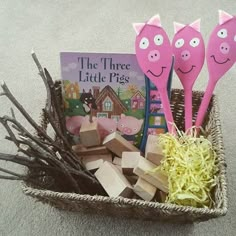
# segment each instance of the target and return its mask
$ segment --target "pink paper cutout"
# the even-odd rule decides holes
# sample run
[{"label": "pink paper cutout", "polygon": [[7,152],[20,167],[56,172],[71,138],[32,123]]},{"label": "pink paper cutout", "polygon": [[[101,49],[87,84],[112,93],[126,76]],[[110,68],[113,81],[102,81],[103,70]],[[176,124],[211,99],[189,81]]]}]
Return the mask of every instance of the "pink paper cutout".
[{"label": "pink paper cutout", "polygon": [[158,14],[154,16],[148,20],[147,24],[150,25],[162,27],[161,24],[160,17]]},{"label": "pink paper cutout", "polygon": [[[196,121],[196,126],[201,126],[212,95],[215,87],[220,78],[233,66],[236,61],[236,16],[230,19],[230,14],[220,11],[219,12],[219,24],[215,27],[210,36],[207,47],[206,54],[207,65],[208,67],[209,79],[208,83],[201,105],[199,109],[198,114]],[[226,13],[229,16],[225,17]]]},{"label": "pink paper cutout", "polygon": [[197,31],[200,32],[200,25],[201,19],[200,18],[198,19],[189,25],[190,26]]},{"label": "pink paper cutout", "polygon": [[[171,111],[167,93],[167,87],[168,77],[170,72],[172,60],[172,51],[169,39],[166,33],[162,27],[160,27],[160,18],[158,15],[151,18],[148,22],[143,28],[141,33],[136,36],[135,47],[137,60],[142,70],[145,74],[153,83],[158,89],[160,93],[164,111],[167,122],[168,128],[170,132],[173,130],[172,126],[169,122],[173,123],[173,117]],[[153,25],[154,21],[157,25]]]},{"label": "pink paper cutout", "polygon": [[185,27],[186,25],[176,22],[174,22],[174,32],[175,34]]},{"label": "pink paper cutout", "polygon": [[200,32],[199,33],[200,27],[200,20],[196,20],[191,24],[187,25],[176,33],[173,38],[172,47],[173,53],[175,57],[175,62],[174,69],[180,80],[184,88],[185,96],[185,130],[189,129],[192,125],[192,91],[193,85],[199,74],[203,66],[204,62],[205,54],[205,50],[204,41]]},{"label": "pink paper cutout", "polygon": [[133,27],[137,35],[139,35],[139,34],[142,30],[145,25],[145,23],[135,23],[134,22]]},{"label": "pink paper cutout", "polygon": [[227,22],[229,20],[233,18],[233,16],[224,11],[220,10],[219,11],[219,24],[222,25],[222,24]]}]

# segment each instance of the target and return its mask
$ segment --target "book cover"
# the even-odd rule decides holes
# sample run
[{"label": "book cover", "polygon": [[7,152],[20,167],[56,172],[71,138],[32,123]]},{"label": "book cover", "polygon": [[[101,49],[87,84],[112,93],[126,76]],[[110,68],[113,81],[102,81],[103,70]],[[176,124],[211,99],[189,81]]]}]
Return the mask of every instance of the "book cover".
[{"label": "book cover", "polygon": [[148,133],[156,134],[161,133],[166,131],[166,126],[159,95],[157,90],[150,83],[141,70],[137,62],[135,54],[90,53],[68,52],[62,52],[60,55],[63,86],[63,95],[66,120],[66,126],[69,133],[74,136],[78,136],[82,122],[92,116],[92,119],[97,121],[99,125],[99,132],[102,138],[112,132],[117,131],[126,139],[138,147],[141,145],[144,135]]}]

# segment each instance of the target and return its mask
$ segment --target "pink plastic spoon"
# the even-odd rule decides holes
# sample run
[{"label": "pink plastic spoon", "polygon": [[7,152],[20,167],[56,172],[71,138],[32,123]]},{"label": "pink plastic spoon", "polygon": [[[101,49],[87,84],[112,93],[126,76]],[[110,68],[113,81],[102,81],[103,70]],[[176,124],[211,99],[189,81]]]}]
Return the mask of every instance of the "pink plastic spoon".
[{"label": "pink plastic spoon", "polygon": [[219,24],[215,28],[211,34],[207,47],[206,52],[206,57],[209,75],[209,79],[207,87],[202,101],[199,109],[195,125],[198,127],[201,126],[206,112],[215,87],[220,78],[233,66],[236,60],[236,17],[232,16],[225,12],[220,10],[219,13]]},{"label": "pink plastic spoon", "polygon": [[193,85],[199,74],[201,70],[204,63],[205,53],[205,49],[204,42],[202,36],[200,32],[200,18],[191,24],[187,25],[180,24],[175,22],[174,24],[175,34],[173,39],[172,46],[173,53],[175,57],[175,62],[174,69],[180,80],[184,89],[185,101],[185,131],[192,127],[192,91]]},{"label": "pink plastic spoon", "polygon": [[171,126],[174,122],[172,114],[168,97],[167,89],[167,85],[169,73],[171,68],[172,58],[172,51],[170,42],[168,37],[161,25],[160,19],[159,15],[154,15],[148,22],[144,23],[138,23],[132,24],[137,34],[135,44],[136,55],[139,65],[144,73],[152,82],[157,88],[160,94],[161,99],[166,120],[169,132],[175,133],[175,129]]}]

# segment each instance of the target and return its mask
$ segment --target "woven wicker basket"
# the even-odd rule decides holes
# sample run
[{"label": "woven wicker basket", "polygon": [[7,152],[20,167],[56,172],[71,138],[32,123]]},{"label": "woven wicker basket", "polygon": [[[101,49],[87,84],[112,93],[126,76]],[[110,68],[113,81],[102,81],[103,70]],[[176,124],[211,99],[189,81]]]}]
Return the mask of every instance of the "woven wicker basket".
[{"label": "woven wicker basket", "polygon": [[[222,136],[221,132],[220,117],[216,96],[213,95],[203,127],[206,129],[207,137],[212,142],[217,154],[217,163],[219,168],[218,181],[217,185],[213,191],[212,196],[215,201],[215,205],[212,209],[206,208],[199,208],[180,206],[172,204],[142,201],[144,200],[129,199],[121,197],[112,198],[110,197],[85,195],[70,193],[63,193],[47,190],[37,189],[29,186],[23,185],[23,191],[25,194],[35,198],[44,203],[47,203],[57,208],[72,211],[77,211],[89,213],[95,213],[116,216],[154,220],[162,220],[174,222],[184,222],[203,221],[225,215],[227,211],[228,198],[227,197],[226,166]],[[175,122],[180,129],[182,129],[184,125],[183,120],[184,114],[183,91],[184,90],[172,89],[171,104]],[[195,118],[203,93],[195,91],[193,94],[193,117]]]}]

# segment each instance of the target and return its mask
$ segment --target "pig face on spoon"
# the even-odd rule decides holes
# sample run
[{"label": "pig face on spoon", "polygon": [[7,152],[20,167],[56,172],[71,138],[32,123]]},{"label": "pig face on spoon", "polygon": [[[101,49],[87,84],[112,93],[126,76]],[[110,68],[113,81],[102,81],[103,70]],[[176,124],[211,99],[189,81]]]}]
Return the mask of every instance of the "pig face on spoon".
[{"label": "pig face on spoon", "polygon": [[165,31],[161,26],[159,14],[153,17],[146,23],[135,24],[133,25],[137,35],[135,43],[135,49],[138,62],[142,70],[146,75],[158,88],[162,88],[166,87],[167,82],[171,66],[171,47],[169,39]]},{"label": "pig face on spoon", "polygon": [[219,24],[215,27],[210,36],[207,48],[206,57],[209,74],[212,81],[217,82],[234,64],[236,60],[236,17],[229,14],[223,11],[219,11]]},{"label": "pig face on spoon", "polygon": [[190,88],[192,87],[200,72],[204,63],[205,53],[205,49],[204,42],[202,36],[200,32],[200,18],[191,24],[187,25],[180,24],[175,22],[174,24],[175,32],[172,48],[173,48],[173,53],[175,57],[175,63],[174,67],[175,71],[180,79],[182,84],[186,88]]}]

